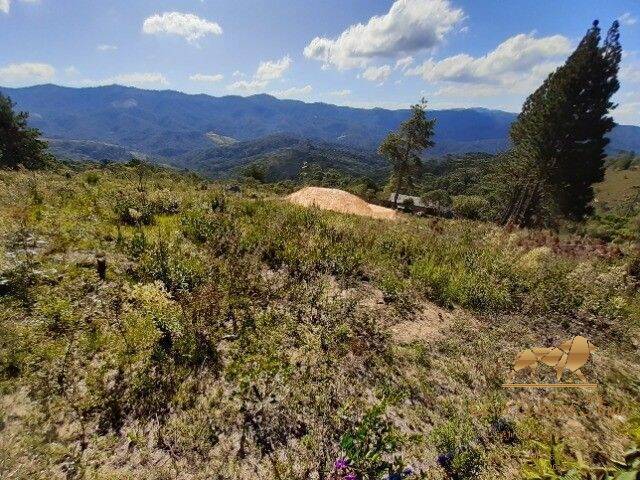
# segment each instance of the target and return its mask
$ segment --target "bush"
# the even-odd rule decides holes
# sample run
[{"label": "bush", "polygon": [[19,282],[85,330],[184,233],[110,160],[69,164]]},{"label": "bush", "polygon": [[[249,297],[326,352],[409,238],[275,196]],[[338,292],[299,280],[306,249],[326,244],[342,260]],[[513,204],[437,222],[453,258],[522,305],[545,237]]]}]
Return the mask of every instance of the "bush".
[{"label": "bush", "polygon": [[[402,438],[396,429],[384,416],[385,404],[380,404],[367,411],[359,425],[351,431],[341,436],[340,446],[344,456],[337,459],[334,466],[340,478],[349,478],[350,474],[362,480],[377,480],[383,478],[401,479],[411,474],[411,469],[407,468],[403,461],[397,454],[402,442]],[[392,458],[391,462],[386,458]]]},{"label": "bush", "polygon": [[85,176],[85,180],[89,185],[93,186],[97,185],[99,181],[99,177],[98,173],[94,172],[90,172]]},{"label": "bush", "polygon": [[154,211],[153,207],[144,194],[126,194],[120,193],[117,197],[113,208],[120,222],[127,225],[149,225],[153,223],[154,219]]},{"label": "bush", "polygon": [[472,425],[469,420],[461,418],[454,418],[433,430],[431,437],[438,452],[437,462],[444,471],[448,479],[455,480],[476,479],[485,464],[480,448],[475,445],[475,437]]},{"label": "bush", "polygon": [[174,193],[167,189],[155,190],[149,194],[149,203],[152,213],[159,215],[170,215],[178,213],[180,210],[181,205],[179,200]]},{"label": "bush", "polygon": [[461,195],[453,197],[452,207],[455,214],[460,217],[475,220],[487,219],[488,212],[490,205],[489,201],[483,197],[474,195]]},{"label": "bush", "polygon": [[423,202],[427,205],[430,203],[434,203],[446,208],[451,207],[453,203],[452,197],[449,193],[444,190],[439,189],[426,192],[422,197]]},{"label": "bush", "polygon": [[187,245],[174,241],[168,241],[161,238],[147,249],[141,257],[139,271],[141,278],[153,281],[161,281],[170,293],[177,294],[191,291],[203,282],[206,277],[206,268],[196,252]]}]

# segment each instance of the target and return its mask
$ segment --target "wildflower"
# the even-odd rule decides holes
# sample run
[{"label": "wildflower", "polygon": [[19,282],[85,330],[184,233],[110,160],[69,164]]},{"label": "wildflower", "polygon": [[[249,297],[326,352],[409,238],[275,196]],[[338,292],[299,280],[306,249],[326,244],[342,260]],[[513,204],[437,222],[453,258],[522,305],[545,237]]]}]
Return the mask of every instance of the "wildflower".
[{"label": "wildflower", "polygon": [[403,471],[402,473],[404,477],[406,477],[412,475],[414,472],[412,468],[410,467],[406,467]]},{"label": "wildflower", "polygon": [[352,473],[347,474],[344,478],[346,479],[344,480],[358,480],[356,474],[352,472]]},{"label": "wildflower", "polygon": [[340,458],[336,460],[334,464],[335,469],[340,470],[347,468],[348,464],[348,460],[345,458]]}]

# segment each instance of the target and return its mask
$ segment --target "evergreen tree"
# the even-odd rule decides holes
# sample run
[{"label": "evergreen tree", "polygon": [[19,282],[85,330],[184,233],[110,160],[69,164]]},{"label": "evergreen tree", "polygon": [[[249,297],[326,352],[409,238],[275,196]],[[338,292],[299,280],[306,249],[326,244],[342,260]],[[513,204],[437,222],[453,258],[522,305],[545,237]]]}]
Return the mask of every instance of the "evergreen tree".
[{"label": "evergreen tree", "polygon": [[609,113],[616,105],[611,102],[611,97],[619,88],[617,77],[621,55],[618,21],[614,22],[602,46],[599,22],[595,22],[565,64],[549,75],[543,84],[526,100],[521,113],[511,129],[511,137],[521,169],[519,177],[520,184],[513,197],[506,215],[509,222],[524,225],[530,224],[536,212],[539,216],[543,209],[573,220],[580,220],[591,211],[590,204],[594,196],[592,184],[603,180],[605,148],[609,141],[605,136],[615,125]]},{"label": "evergreen tree", "polygon": [[398,207],[398,197],[402,189],[412,182],[420,173],[422,164],[420,155],[425,149],[434,145],[432,138],[434,134],[435,119],[426,119],[426,102],[423,98],[421,103],[412,106],[410,118],[401,124],[396,132],[392,132],[384,139],[379,148],[380,155],[388,159],[392,168],[392,180],[395,192],[394,201],[395,206]]},{"label": "evergreen tree", "polygon": [[28,114],[25,112],[14,112],[14,103],[7,97],[0,94],[0,167],[17,168],[20,164],[27,168],[40,168],[49,162],[50,158],[46,152],[47,144],[39,139],[41,133],[36,129],[27,126]]}]

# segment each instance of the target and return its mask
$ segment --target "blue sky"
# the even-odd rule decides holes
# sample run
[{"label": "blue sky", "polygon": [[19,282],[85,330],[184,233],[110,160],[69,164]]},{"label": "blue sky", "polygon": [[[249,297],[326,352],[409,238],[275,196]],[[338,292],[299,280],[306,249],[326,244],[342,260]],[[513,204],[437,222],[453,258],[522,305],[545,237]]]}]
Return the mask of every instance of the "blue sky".
[{"label": "blue sky", "polygon": [[167,89],[215,95],[269,93],[280,97],[364,107],[403,108],[425,96],[433,108],[482,107],[518,111],[524,98],[568,55],[596,17],[605,30],[616,17],[622,22],[621,39],[625,53],[621,75],[622,88],[616,98],[620,105],[614,116],[621,123],[640,124],[640,1],[636,0],[395,0],[260,0],[0,0],[0,86],[19,86],[48,83],[72,86],[91,86],[117,83],[153,89]]}]

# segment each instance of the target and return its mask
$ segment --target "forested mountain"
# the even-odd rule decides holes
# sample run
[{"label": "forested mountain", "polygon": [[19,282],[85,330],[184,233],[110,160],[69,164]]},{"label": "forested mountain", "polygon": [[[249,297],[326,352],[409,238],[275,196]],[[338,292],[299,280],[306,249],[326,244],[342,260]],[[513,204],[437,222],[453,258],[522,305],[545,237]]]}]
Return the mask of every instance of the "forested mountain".
[{"label": "forested mountain", "polygon": [[237,172],[250,165],[258,166],[268,181],[294,178],[298,176],[305,165],[316,165],[323,168],[334,168],[349,176],[358,177],[364,176],[379,179],[388,174],[388,163],[373,151],[316,140],[305,139],[285,134],[275,134],[258,139],[239,142],[229,146],[215,146],[183,155],[171,162],[176,166],[195,170],[214,177],[223,177]]},{"label": "forested mountain", "polygon": [[[248,157],[270,153],[272,159],[285,157],[284,146],[291,155],[291,147],[309,142],[326,151],[319,155],[326,159],[337,148],[341,158],[351,149],[349,162],[362,160],[365,167],[378,161],[373,152],[384,136],[408,116],[408,110],[360,109],[326,104],[277,99],[268,95],[214,97],[206,95],[190,95],[173,91],[152,91],[114,85],[94,88],[68,88],[51,84],[17,89],[0,88],[0,92],[10,96],[20,109],[30,113],[30,124],[40,129],[47,138],[53,139],[52,150],[56,155],[74,159],[124,159],[134,152],[162,161],[188,167],[198,165],[201,170],[220,173],[247,163]],[[479,152],[493,153],[504,149],[508,144],[508,130],[516,115],[512,113],[478,108],[468,109],[437,110],[428,112],[437,120],[435,132],[436,146],[427,154],[438,155],[450,153]],[[619,126],[612,132],[611,151],[640,149],[640,126]],[[256,154],[247,154],[252,147],[257,149]]]}]

